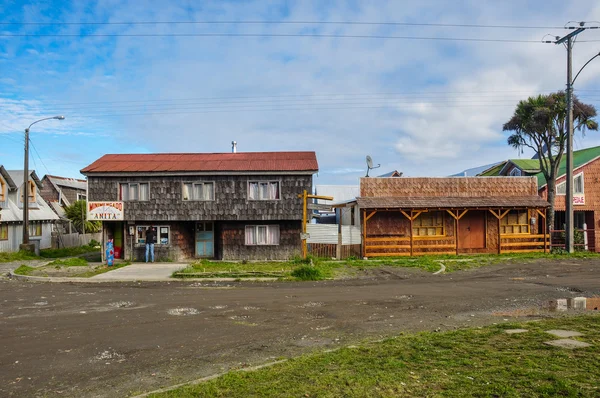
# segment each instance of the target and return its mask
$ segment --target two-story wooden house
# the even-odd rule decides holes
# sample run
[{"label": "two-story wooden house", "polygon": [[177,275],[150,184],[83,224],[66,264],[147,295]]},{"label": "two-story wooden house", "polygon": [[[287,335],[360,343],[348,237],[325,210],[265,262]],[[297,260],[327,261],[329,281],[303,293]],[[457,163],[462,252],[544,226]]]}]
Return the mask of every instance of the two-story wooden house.
[{"label": "two-story wooden house", "polygon": [[78,200],[86,200],[87,182],[88,181],[84,180],[50,175],[46,174],[41,181],[42,184],[41,195],[46,201],[61,218],[64,218],[64,212],[63,208],[70,205]]},{"label": "two-story wooden house", "polygon": [[312,192],[312,176],[319,170],[315,152],[240,152],[230,153],[128,154],[108,154],[80,171],[88,178],[88,218],[103,221],[103,240],[113,239],[116,257],[138,261],[144,259],[145,231],[151,224],[157,231],[156,258],[177,260],[195,258],[210,258],[230,260],[273,260],[286,259],[300,253],[303,205],[298,195],[305,190]]}]

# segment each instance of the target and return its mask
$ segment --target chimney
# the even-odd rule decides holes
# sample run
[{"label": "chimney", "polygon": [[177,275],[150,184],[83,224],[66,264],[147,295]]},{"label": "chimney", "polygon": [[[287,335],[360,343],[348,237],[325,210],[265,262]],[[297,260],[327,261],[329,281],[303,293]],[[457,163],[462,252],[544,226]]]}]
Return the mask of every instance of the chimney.
[{"label": "chimney", "polygon": [[237,143],[236,141],[232,141],[232,153],[236,153],[237,151]]}]

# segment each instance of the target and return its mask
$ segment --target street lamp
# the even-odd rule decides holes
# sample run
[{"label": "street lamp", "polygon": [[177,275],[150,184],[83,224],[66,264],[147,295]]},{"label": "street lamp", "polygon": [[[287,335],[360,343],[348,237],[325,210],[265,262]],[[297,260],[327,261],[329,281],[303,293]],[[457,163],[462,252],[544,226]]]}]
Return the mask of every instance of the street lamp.
[{"label": "street lamp", "polygon": [[23,202],[23,241],[20,248],[29,251],[33,251],[31,246],[29,244],[29,219],[28,215],[29,193],[29,175],[28,164],[29,142],[29,133],[31,126],[42,121],[54,119],[59,120],[64,120],[65,116],[59,115],[38,120],[30,124],[28,128],[25,129],[25,137],[24,170],[24,179]]}]

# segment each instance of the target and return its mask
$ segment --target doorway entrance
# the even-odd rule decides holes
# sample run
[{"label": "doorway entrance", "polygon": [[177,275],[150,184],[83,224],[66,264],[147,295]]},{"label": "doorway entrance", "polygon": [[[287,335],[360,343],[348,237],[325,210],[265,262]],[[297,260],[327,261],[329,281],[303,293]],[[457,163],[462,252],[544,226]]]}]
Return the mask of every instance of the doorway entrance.
[{"label": "doorway entrance", "polygon": [[197,222],[195,231],[195,253],[196,257],[205,257],[210,258],[214,257],[214,226],[213,222]]},{"label": "doorway entrance", "polygon": [[485,248],[486,238],[485,228],[486,212],[484,211],[468,211],[458,222],[458,249],[481,249]]}]

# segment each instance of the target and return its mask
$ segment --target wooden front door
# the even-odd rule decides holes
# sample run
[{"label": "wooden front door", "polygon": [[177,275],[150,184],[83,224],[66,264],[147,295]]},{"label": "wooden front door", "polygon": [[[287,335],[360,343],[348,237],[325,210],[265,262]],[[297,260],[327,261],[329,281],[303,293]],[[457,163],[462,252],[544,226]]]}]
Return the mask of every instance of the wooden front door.
[{"label": "wooden front door", "polygon": [[206,257],[210,258],[214,257],[214,226],[212,222],[197,222],[195,235],[196,257]]},{"label": "wooden front door", "polygon": [[485,232],[485,219],[486,215],[484,211],[473,211],[469,210],[458,222],[458,235],[459,249],[478,249],[485,248],[486,235]]}]

